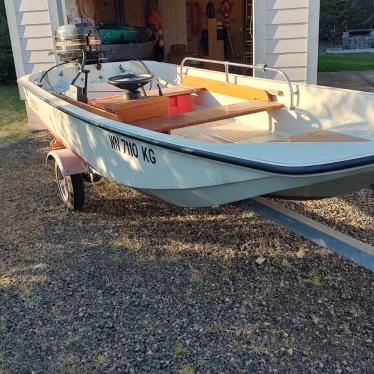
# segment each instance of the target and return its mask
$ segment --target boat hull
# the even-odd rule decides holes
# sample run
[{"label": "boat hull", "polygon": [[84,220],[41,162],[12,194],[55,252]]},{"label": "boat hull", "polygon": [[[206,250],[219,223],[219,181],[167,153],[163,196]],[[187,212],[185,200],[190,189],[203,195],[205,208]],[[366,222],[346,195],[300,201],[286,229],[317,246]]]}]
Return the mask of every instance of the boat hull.
[{"label": "boat hull", "polygon": [[[252,114],[250,121],[244,115],[241,125],[244,130],[248,120],[256,129],[263,129],[266,134],[277,132],[289,135],[308,133],[314,127],[322,130],[350,125],[348,133],[352,134],[351,126],[359,128],[354,134],[359,141],[342,143],[336,140],[323,143],[276,141],[232,142],[221,142],[213,144],[179,136],[173,133],[169,135],[105,118],[72,104],[48,91],[53,88],[58,92],[66,92],[77,73],[77,66],[57,68],[48,74],[49,83],[41,87],[34,82],[42,76],[39,72],[22,78],[18,81],[25,89],[29,118],[38,118],[54,137],[79,156],[100,175],[176,205],[190,207],[201,207],[225,204],[263,195],[276,195],[284,198],[311,199],[340,195],[374,184],[374,132],[370,122],[374,115],[372,111],[374,96],[368,94],[345,92],[299,84],[300,102],[295,110],[284,109],[270,113]],[[111,77],[119,74],[125,69],[133,71],[139,68],[139,62],[102,63],[99,70],[92,65],[88,88],[93,92]],[[148,61],[147,65],[154,75],[172,85],[180,84],[179,66]],[[205,94],[194,98],[194,104],[198,107],[203,104],[209,107],[234,103],[238,100],[230,96]],[[286,90],[279,82],[240,76],[234,76],[239,83],[260,88],[267,87],[270,83],[281,90]],[[219,81],[226,77],[222,73],[188,67],[189,73],[200,74]],[[337,111],[327,113],[324,103],[333,100]],[[343,101],[360,103],[344,113]],[[325,97],[324,102],[314,102],[317,96]],[[288,101],[286,97],[280,96],[279,100]]]},{"label": "boat hull", "polygon": [[277,194],[276,197],[288,199],[301,200],[306,200],[319,199],[345,195],[360,189],[364,186],[368,186],[374,187],[374,175],[372,169],[369,169],[369,171],[359,170],[355,174],[329,181],[310,185],[293,189],[282,191]]},{"label": "boat hull", "polygon": [[[33,113],[39,118],[55,138],[62,140],[65,146],[77,154],[100,175],[178,206],[189,207],[205,207],[225,204],[263,195],[276,194],[285,198],[320,198],[333,195],[329,187],[338,180],[352,181],[355,174],[364,186],[374,183],[374,166],[370,165],[346,170],[320,174],[300,175],[283,175],[231,164],[196,156],[187,152],[179,152],[149,143],[130,136],[125,132],[121,135],[121,127],[100,126],[87,120],[69,114],[57,104],[62,101],[55,97],[56,105],[52,105],[41,96],[26,87],[26,94],[28,105]],[[340,192],[344,193],[352,189],[348,186]],[[123,125],[127,130],[133,126]],[[355,187],[361,187],[356,183]]]}]

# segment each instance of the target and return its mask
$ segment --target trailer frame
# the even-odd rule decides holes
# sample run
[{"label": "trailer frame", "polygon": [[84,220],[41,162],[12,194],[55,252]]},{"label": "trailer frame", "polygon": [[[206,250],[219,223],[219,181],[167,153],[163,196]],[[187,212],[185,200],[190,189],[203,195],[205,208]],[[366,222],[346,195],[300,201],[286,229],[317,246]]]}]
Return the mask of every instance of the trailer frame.
[{"label": "trailer frame", "polygon": [[369,244],[351,237],[328,226],[278,204],[270,200],[263,198],[256,198],[241,201],[240,206],[244,209],[250,210],[265,218],[270,220],[303,237],[325,248],[330,250],[354,263],[374,272],[374,247]]}]

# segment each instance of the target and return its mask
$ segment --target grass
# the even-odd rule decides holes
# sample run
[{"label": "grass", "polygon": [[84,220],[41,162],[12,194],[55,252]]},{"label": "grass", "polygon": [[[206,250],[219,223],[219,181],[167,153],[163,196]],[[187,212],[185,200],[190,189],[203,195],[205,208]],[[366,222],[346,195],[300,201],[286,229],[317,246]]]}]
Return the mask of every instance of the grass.
[{"label": "grass", "polygon": [[78,373],[77,366],[78,368],[79,362],[75,357],[70,355],[64,358],[61,363],[61,369],[62,373],[67,374],[74,374]]},{"label": "grass", "polygon": [[9,129],[8,127],[0,130],[0,145],[4,144],[8,142],[12,142],[20,140],[25,136],[26,132],[27,131],[23,131],[15,130],[15,128],[19,129],[19,126],[15,125],[14,126],[13,130],[12,128]]},{"label": "grass", "polygon": [[27,131],[27,117],[24,102],[19,98],[18,85],[14,82],[8,85],[0,85],[0,145],[6,142],[19,140],[23,138]]},{"label": "grass", "polygon": [[311,284],[315,287],[318,288],[320,288],[324,286],[324,282],[323,281],[319,276],[315,275],[310,279]]},{"label": "grass", "polygon": [[196,373],[195,370],[192,366],[188,365],[186,366],[185,366],[179,370],[179,374],[194,374]]},{"label": "grass", "polygon": [[174,356],[180,357],[185,355],[187,352],[187,348],[183,345],[179,345],[175,348],[174,352]]},{"label": "grass", "polygon": [[0,320],[0,334],[5,334],[7,331],[7,326],[4,321]]},{"label": "grass", "polygon": [[352,317],[353,318],[355,319],[360,317],[362,313],[361,312],[358,308],[353,307],[350,311],[351,311]]},{"label": "grass", "polygon": [[328,54],[322,51],[319,55],[318,72],[328,72],[351,71],[357,71],[374,70],[374,53],[348,54]]},{"label": "grass", "polygon": [[140,243],[135,239],[130,238],[127,234],[123,236],[115,239],[112,243],[112,247],[115,249],[126,249],[135,252],[140,251],[141,247]]},{"label": "grass", "polygon": [[319,325],[321,321],[319,317],[315,315],[312,315],[311,318],[313,322],[315,325]]},{"label": "grass", "polygon": [[80,337],[75,335],[72,335],[68,336],[67,340],[66,340],[69,345],[73,344],[79,341],[80,339]]},{"label": "grass", "polygon": [[269,352],[267,348],[263,345],[251,345],[250,348],[251,352],[252,352],[257,355],[269,355]]},{"label": "grass", "polygon": [[108,364],[108,360],[106,356],[102,354],[101,354],[97,356],[94,362],[95,369],[96,368],[98,368],[106,366]]}]

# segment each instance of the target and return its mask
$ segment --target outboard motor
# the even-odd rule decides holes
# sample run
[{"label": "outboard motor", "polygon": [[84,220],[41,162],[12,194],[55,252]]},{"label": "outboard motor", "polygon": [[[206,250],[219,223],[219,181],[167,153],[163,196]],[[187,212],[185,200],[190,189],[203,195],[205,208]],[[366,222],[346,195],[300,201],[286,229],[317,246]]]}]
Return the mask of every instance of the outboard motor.
[{"label": "outboard motor", "polygon": [[103,54],[101,42],[98,32],[92,21],[84,18],[79,18],[75,20],[75,24],[64,25],[57,28],[55,35],[55,42],[56,52],[62,62],[70,62],[79,61],[81,65],[96,63],[99,61]]},{"label": "outboard motor", "polygon": [[[88,75],[90,71],[85,69],[86,65],[96,64],[97,69],[101,70],[101,64],[105,57],[102,48],[102,44],[97,30],[92,20],[85,18],[76,18],[75,23],[58,27],[55,33],[55,43],[56,53],[63,63],[77,62],[81,65],[78,73],[71,83],[70,87],[66,94],[69,97],[82,102],[87,103],[87,93]],[[76,86],[76,82],[82,73],[85,77],[84,82],[84,87]]]}]

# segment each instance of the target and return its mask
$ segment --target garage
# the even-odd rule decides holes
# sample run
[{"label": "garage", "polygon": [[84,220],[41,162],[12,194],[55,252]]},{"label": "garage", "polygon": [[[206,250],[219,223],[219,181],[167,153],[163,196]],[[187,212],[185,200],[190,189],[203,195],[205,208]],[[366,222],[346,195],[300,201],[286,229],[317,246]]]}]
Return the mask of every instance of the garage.
[{"label": "garage", "polygon": [[[134,57],[146,59],[155,59],[178,64],[185,55],[216,60],[228,60],[240,63],[267,64],[271,66],[284,69],[293,81],[315,83],[317,74],[319,9],[319,0],[176,0],[172,1],[164,0],[36,0],[32,2],[23,0],[5,2],[18,76],[45,69],[56,62],[56,57],[51,53],[54,49],[53,36],[55,29],[60,25],[73,22],[78,17],[85,17],[93,19],[96,25],[105,28],[113,28],[126,27],[138,33],[148,29],[152,29],[152,34],[147,41],[116,45],[110,58],[125,58],[120,54],[124,51]],[[211,69],[216,67],[205,63],[202,67]],[[120,47],[121,53],[116,49]]]},{"label": "garage", "polygon": [[207,58],[217,60],[228,60],[238,62],[253,62],[253,0],[218,0],[214,1],[200,0],[177,0],[172,2],[165,0],[142,0],[138,1],[130,0],[107,0],[103,1],[91,0],[67,0],[66,5],[68,23],[73,23],[77,17],[86,17],[94,20],[97,26],[114,25],[118,28],[125,26],[138,28],[147,27],[153,30],[153,39],[158,40],[164,51],[155,53],[151,56],[138,56],[142,57],[151,57],[178,64],[185,55]]}]

